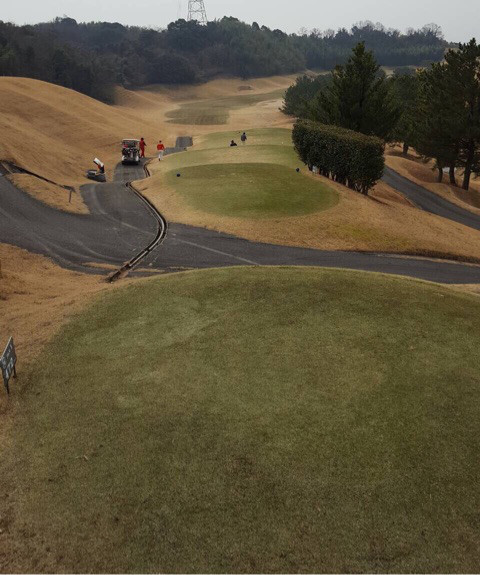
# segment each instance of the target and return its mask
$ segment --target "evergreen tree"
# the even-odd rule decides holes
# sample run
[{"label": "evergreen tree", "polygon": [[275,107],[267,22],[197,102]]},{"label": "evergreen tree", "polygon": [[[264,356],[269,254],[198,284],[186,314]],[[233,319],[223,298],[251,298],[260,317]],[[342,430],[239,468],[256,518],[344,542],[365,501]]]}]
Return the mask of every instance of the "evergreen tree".
[{"label": "evergreen tree", "polygon": [[323,90],[324,90],[330,81],[330,75],[320,75],[313,77],[306,75],[297,77],[295,84],[290,87],[285,94],[284,103],[282,110],[285,114],[301,118],[307,118],[311,116],[310,104],[315,97]]},{"label": "evergreen tree", "polygon": [[37,25],[18,26],[0,21],[0,75],[27,76],[68,86],[106,101],[112,101],[114,83],[120,83],[127,87],[139,87],[154,80],[184,83],[209,79],[219,75],[258,77],[277,74],[299,73],[306,69],[327,68],[346,62],[358,41],[364,40],[368,49],[373,49],[380,65],[421,65],[428,61],[437,61],[442,58],[446,45],[437,27],[429,27],[405,34],[369,23],[356,26],[350,30],[342,29],[337,32],[303,31],[301,35],[284,33],[255,23],[251,26],[234,18],[226,17],[201,26],[197,23],[178,20],[163,30],[149,29],[104,22],[78,23],[71,18],[65,17]]},{"label": "evergreen tree", "polygon": [[457,107],[455,118],[461,131],[461,138],[459,154],[459,163],[464,169],[463,188],[468,191],[473,171],[478,174],[480,170],[480,47],[474,38],[467,44],[460,44],[459,50],[451,50],[446,54],[445,59],[448,71],[449,82],[447,86],[448,94],[454,94]]},{"label": "evergreen tree", "polygon": [[450,169],[450,182],[455,185],[455,170],[457,166],[464,168],[463,186],[464,190],[469,190],[472,173],[480,173],[480,48],[474,39],[467,44],[460,44],[458,50],[449,50],[443,63],[434,64],[427,70],[420,73],[421,83],[417,128],[417,149],[423,156],[435,158],[441,182],[443,170],[447,165]]},{"label": "evergreen tree", "polygon": [[394,140],[403,144],[403,152],[405,156],[408,152],[410,147],[414,146],[415,142],[417,127],[417,112],[419,93],[419,79],[416,73],[400,73],[396,72],[392,80],[393,86],[401,111],[401,115],[393,133]]},{"label": "evergreen tree", "polygon": [[419,73],[419,93],[417,105],[415,144],[417,151],[427,160],[431,158],[435,159],[435,165],[438,171],[438,182],[442,181],[445,168],[450,167],[450,180],[452,184],[456,184],[455,175],[455,169],[458,161],[462,128],[459,113],[462,107],[461,94],[453,89],[450,77],[450,70],[443,64],[435,64],[429,69]]},{"label": "evergreen tree", "polygon": [[318,97],[312,108],[313,119],[326,124],[332,124],[368,135],[374,135],[388,141],[392,138],[394,129],[401,113],[391,82],[382,74],[372,52],[366,50],[364,43],[359,43],[354,49],[352,54],[345,66],[337,66],[333,72],[331,84]]}]

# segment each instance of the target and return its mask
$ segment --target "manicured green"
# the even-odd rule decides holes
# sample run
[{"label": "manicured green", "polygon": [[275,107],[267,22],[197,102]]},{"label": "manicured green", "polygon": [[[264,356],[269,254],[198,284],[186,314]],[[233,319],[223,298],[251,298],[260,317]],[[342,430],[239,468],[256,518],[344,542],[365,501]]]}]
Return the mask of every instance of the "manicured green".
[{"label": "manicured green", "polygon": [[[308,214],[330,208],[338,203],[338,194],[319,179],[306,178],[304,169],[296,156],[291,139],[291,130],[275,128],[247,130],[247,145],[242,145],[239,131],[220,132],[198,138],[194,147],[185,152],[169,156],[161,167],[165,174],[166,183],[182,194],[189,204],[196,209],[219,215],[250,218],[267,218]],[[237,141],[238,147],[230,148],[231,139]],[[301,173],[296,172],[296,168],[302,168]]]},{"label": "manicured green", "polygon": [[[108,294],[64,329],[26,375],[23,369],[12,399],[17,401],[11,444],[0,461],[0,472],[7,491],[1,517],[4,571],[35,572],[478,572],[480,568],[479,491],[480,453],[480,300],[436,286],[392,277],[314,269],[252,268],[183,273],[135,284]],[[14,515],[5,512],[15,502]]]},{"label": "manicured green", "polygon": [[[199,137],[194,139],[194,146],[183,152],[167,156],[165,160],[160,166],[164,171],[183,169],[190,166],[199,166],[207,164],[234,163],[240,164],[245,163],[273,163],[294,168],[302,167],[292,143],[292,130],[281,128],[269,128],[263,129],[247,130],[248,139],[246,144],[242,146],[241,139],[242,130],[218,132]],[[230,144],[232,140],[237,141],[238,147],[231,149]]]},{"label": "manicured green", "polygon": [[283,98],[286,90],[280,89],[269,93],[251,94],[240,91],[238,95],[212,100],[205,100],[182,103],[179,108],[166,114],[169,123],[191,125],[222,125],[227,124],[231,111],[264,102]]},{"label": "manicured green", "polygon": [[[292,133],[291,129],[281,128],[265,128],[261,129],[245,130],[248,137],[246,147],[249,148],[253,146],[282,146],[287,147],[291,150],[293,158],[295,156],[292,144]],[[201,137],[199,147],[202,149],[221,148],[225,148],[233,138],[240,145],[240,138],[243,130],[239,130],[233,131],[228,131],[216,132]],[[194,151],[197,147],[198,139],[193,147],[190,152]]]},{"label": "manicured green", "polygon": [[[231,150],[229,146],[231,139],[224,138],[219,146],[193,148],[187,152],[184,152],[168,156],[162,166],[165,171],[184,169],[191,166],[200,166],[208,164],[220,164],[232,162],[237,164],[254,163],[272,163],[293,168],[303,168],[302,164],[295,155],[292,145],[272,145],[250,144],[244,147],[240,146]],[[289,135],[291,140],[291,131]]]},{"label": "manicured green", "polygon": [[327,209],[336,204],[338,200],[337,194],[321,182],[306,177],[292,168],[277,164],[259,163],[244,163],[240,164],[210,164],[185,168],[181,172],[181,178],[177,177],[177,170],[170,171],[167,175],[167,183],[183,196],[192,207],[203,211],[226,216],[250,218],[265,218],[303,215]]}]

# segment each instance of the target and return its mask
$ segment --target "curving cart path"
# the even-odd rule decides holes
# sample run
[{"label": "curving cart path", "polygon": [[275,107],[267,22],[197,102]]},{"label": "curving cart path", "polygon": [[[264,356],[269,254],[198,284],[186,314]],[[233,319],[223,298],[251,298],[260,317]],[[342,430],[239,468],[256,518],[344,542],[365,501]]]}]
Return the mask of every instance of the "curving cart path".
[{"label": "curving cart path", "polygon": [[[63,267],[87,273],[108,273],[129,261],[154,240],[158,233],[158,221],[142,200],[126,186],[126,182],[142,179],[145,175],[143,166],[133,167],[118,166],[114,182],[100,185],[90,184],[83,187],[82,195],[91,212],[89,215],[72,214],[53,209],[13,186],[4,176],[0,175],[0,242],[14,245],[49,257]],[[256,243],[226,234],[180,224],[170,224],[167,235],[160,246],[143,260],[135,274],[142,274],[142,267],[161,272],[241,265],[263,265],[316,266],[351,269],[401,275],[442,283],[459,284],[480,283],[480,266],[414,257],[406,257],[377,253],[338,252]],[[417,195],[432,194],[414,185],[413,193],[409,182],[397,179],[389,170],[385,177],[394,183],[394,187],[425,209],[439,215],[430,204],[422,206]],[[456,216],[461,217],[480,229],[480,218],[451,204],[444,216],[457,221]],[[458,210],[467,213],[458,215]]]},{"label": "curving cart path", "polygon": [[384,174],[383,181],[401,193],[406,197],[413,202],[416,207],[428,212],[445,218],[480,231],[480,216],[449,201],[402,176],[390,168],[386,167]]}]

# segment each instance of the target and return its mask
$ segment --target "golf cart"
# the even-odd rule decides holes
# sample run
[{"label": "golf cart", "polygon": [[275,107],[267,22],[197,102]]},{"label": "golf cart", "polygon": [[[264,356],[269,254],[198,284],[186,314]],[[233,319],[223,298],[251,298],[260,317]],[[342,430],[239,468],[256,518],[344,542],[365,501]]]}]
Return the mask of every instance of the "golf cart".
[{"label": "golf cart", "polygon": [[136,139],[124,139],[122,142],[122,164],[135,163],[137,166],[140,162],[140,141]]}]

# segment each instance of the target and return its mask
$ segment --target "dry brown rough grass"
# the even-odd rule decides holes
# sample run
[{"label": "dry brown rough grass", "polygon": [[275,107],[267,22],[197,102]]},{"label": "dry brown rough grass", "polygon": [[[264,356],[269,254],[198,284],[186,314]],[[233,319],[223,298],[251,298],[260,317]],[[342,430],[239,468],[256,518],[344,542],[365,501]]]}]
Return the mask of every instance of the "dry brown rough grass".
[{"label": "dry brown rough grass", "polygon": [[50,259],[13,246],[0,244],[1,275],[0,280],[0,345],[7,340],[10,335],[14,335],[17,349],[22,362],[29,362],[34,359],[51,336],[66,319],[74,313],[93,295],[110,287],[100,276],[83,274],[63,269],[54,264]]},{"label": "dry brown rough grass", "polygon": [[14,174],[9,176],[9,180],[16,186],[34,197],[38,200],[50,206],[60,210],[68,212],[85,214],[89,213],[88,208],[84,202],[81,195],[78,191],[72,192],[71,197],[71,203],[69,200],[70,195],[68,190],[35,177],[27,174]]},{"label": "dry brown rough grass", "polygon": [[[0,159],[12,161],[20,166],[60,184],[76,185],[86,182],[85,171],[93,166],[92,160],[96,155],[105,162],[110,175],[119,158],[120,143],[122,138],[144,136],[151,145],[161,136],[166,140],[172,136],[172,131],[168,126],[152,117],[148,123],[132,108],[107,105],[68,89],[32,79],[2,77],[0,81],[0,133],[9,135],[0,141]],[[169,104],[166,98],[158,98],[158,109]]]},{"label": "dry brown rough grass", "polygon": [[476,295],[480,297],[480,285],[478,284],[465,284],[461,285],[453,285],[449,286],[451,289],[465,293],[470,293]]}]

